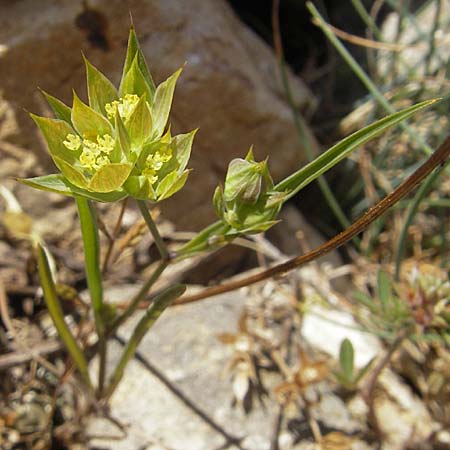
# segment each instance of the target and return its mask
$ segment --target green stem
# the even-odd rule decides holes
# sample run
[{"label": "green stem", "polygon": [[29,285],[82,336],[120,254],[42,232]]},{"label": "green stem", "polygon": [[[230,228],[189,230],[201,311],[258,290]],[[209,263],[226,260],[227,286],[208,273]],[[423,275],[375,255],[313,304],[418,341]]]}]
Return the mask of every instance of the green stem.
[{"label": "green stem", "polygon": [[395,280],[399,281],[401,265],[405,251],[406,241],[409,228],[418,210],[419,206],[437,179],[449,162],[441,166],[434,171],[419,188],[414,198],[409,205],[407,210],[406,215],[401,231],[396,251],[395,264]]},{"label": "green stem", "polygon": [[371,31],[378,41],[383,41],[383,37],[381,32],[377,25],[370,14],[367,11],[361,0],[351,0],[353,6],[359,15],[366,25]]},{"label": "green stem", "polygon": [[[317,9],[311,2],[307,2],[307,7],[323,32],[330,41],[341,56],[373,96],[376,101],[390,114],[394,113],[395,109],[393,108],[370,78],[347,50],[329,28]],[[400,123],[399,126],[411,136],[417,144],[418,143],[422,151],[428,156],[432,153],[431,147],[423,141],[422,137],[417,134],[411,127],[404,123]]]},{"label": "green stem", "polygon": [[[283,49],[280,29],[279,14],[279,2],[275,2],[273,6],[272,25],[274,36],[275,48],[278,58],[278,64],[284,91],[298,135],[300,144],[305,152],[309,161],[314,160],[314,155],[310,141],[307,136],[307,130],[299,116],[297,111],[288,77],[286,66],[283,54]],[[339,222],[342,228],[347,228],[351,223],[346,216],[335,197],[324,176],[320,176],[318,179],[320,189],[325,199],[333,213]],[[357,237],[354,241],[358,241]]]},{"label": "green stem", "polygon": [[100,260],[100,251],[99,236],[96,216],[95,211],[91,202],[84,198],[76,196],[76,200],[80,221],[85,257],[85,266],[87,282],[94,312],[94,320],[99,343],[99,368],[98,391],[98,396],[101,397],[103,391],[105,378],[106,366],[107,349],[105,333],[105,326],[103,320],[103,291]]},{"label": "green stem", "polygon": [[151,276],[141,288],[131,301],[126,309],[121,315],[117,317],[107,331],[107,335],[110,335],[116,331],[120,325],[122,325],[133,313],[137,308],[140,303],[145,300],[149,290],[158,279],[168,265],[168,260],[162,260],[158,265],[154,271]]},{"label": "green stem", "polygon": [[110,398],[123,376],[126,365],[134,355],[139,344],[147,332],[164,311],[174,300],[182,295],[185,292],[186,286],[178,284],[170,287],[155,297],[151,305],[138,323],[132,334],[110,379],[110,382],[106,392],[106,399]]},{"label": "green stem", "polygon": [[38,269],[41,283],[47,308],[60,337],[67,349],[83,380],[89,390],[93,391],[88,369],[87,362],[82,351],[64,320],[64,315],[57,296],[49,265],[47,256],[44,249],[40,243],[37,243],[37,249]]},{"label": "green stem", "polygon": [[161,236],[160,235],[156,225],[151,216],[146,205],[145,201],[141,200],[136,200],[141,213],[155,241],[157,247],[162,259],[165,260],[169,260],[169,255],[166,247]]},{"label": "green stem", "polygon": [[[212,242],[218,237],[223,236],[230,227],[221,221],[216,221],[203,229],[193,238],[176,251],[176,258],[179,259],[190,257],[197,253],[208,250],[216,249],[220,242]],[[226,241],[222,242],[226,244]]]}]

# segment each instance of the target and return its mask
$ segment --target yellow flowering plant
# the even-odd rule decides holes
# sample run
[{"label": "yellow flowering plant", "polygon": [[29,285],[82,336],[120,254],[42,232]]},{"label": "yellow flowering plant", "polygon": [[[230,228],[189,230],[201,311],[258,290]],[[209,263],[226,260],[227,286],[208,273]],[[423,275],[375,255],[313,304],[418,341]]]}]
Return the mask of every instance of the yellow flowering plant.
[{"label": "yellow flowering plant", "polygon": [[181,72],[181,68],[156,87],[139,46],[133,27],[130,32],[127,54],[118,91],[110,81],[85,58],[89,104],[84,104],[74,92],[72,109],[46,92],[43,93],[55,115],[55,119],[31,115],[45,137],[52,158],[61,173],[28,179],[21,181],[35,188],[57,192],[67,195],[75,195],[99,201],[113,202],[128,196],[138,199],[156,202],[166,199],[183,187],[189,172],[186,168],[190,154],[195,131],[174,136],[166,128],[176,82]]},{"label": "yellow flowering plant", "polygon": [[[433,103],[433,100],[420,103],[386,117],[358,131],[335,145],[308,164],[275,185],[269,172],[267,160],[256,162],[251,148],[245,159],[237,158],[230,162],[224,185],[216,189],[213,201],[219,220],[207,227],[174,253],[169,252],[147,207],[146,201],[159,202],[173,195],[184,186],[189,172],[187,167],[196,130],[183,134],[173,136],[167,123],[176,83],[182,69],[177,71],[159,85],[155,86],[132,26],[130,33],[123,73],[118,89],[85,58],[87,78],[88,104],[84,103],[74,92],[72,108],[47,93],[43,93],[56,118],[48,118],[30,114],[45,138],[52,158],[60,173],[18,180],[35,188],[74,197],[77,205],[84,247],[86,279],[91,299],[99,360],[98,384],[93,384],[83,349],[65,322],[49,263],[49,254],[40,238],[34,238],[42,289],[48,309],[57,330],[76,366],[85,386],[99,399],[105,402],[110,398],[122,377],[126,366],[146,333],[168,305],[183,294],[186,286],[175,284],[153,295],[149,307],[136,326],[116,366],[108,378],[106,371],[107,339],[130,317],[172,260],[176,257],[182,258],[226,244],[241,235],[263,232],[277,223],[277,216],[284,202],[359,147],[385,130]],[[160,258],[152,274],[123,311],[116,311],[113,306],[104,301],[103,288],[103,276],[100,264],[100,241],[94,202],[116,202],[128,196],[134,198],[159,250]]]}]

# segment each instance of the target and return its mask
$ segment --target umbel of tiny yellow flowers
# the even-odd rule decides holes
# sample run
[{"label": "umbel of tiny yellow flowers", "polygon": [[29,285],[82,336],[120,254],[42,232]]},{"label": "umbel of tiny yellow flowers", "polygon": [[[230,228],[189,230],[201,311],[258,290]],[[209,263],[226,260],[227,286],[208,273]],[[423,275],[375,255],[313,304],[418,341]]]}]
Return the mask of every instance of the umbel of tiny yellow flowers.
[{"label": "umbel of tiny yellow flowers", "polygon": [[72,109],[44,91],[44,95],[55,115],[54,119],[31,115],[45,137],[52,159],[62,173],[27,179],[20,181],[39,189],[57,192],[67,195],[77,195],[100,201],[113,202],[128,196],[143,200],[160,201],[169,197],[183,187],[189,172],[186,168],[189,159],[195,131],[173,137],[167,124],[176,82],[182,69],[178,70],[165,81],[156,87],[149,71],[133,28],[131,28],[122,77],[118,91],[107,78],[85,59],[89,105],[84,103],[74,94]]}]

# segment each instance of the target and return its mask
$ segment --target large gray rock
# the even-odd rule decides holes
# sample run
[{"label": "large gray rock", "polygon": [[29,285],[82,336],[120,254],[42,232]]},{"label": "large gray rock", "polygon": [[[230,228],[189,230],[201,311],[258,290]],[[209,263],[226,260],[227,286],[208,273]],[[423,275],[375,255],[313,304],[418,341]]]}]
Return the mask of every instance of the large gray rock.
[{"label": "large gray rock", "polygon": [[[305,162],[288,106],[283,98],[277,76],[277,61],[270,48],[242,24],[223,0],[165,0],[90,0],[88,10],[83,10],[83,2],[70,0],[23,0],[19,2],[1,2],[0,7],[0,88],[16,111],[20,132],[15,138],[15,143],[35,151],[46,173],[53,170],[52,162],[45,151],[35,128],[24,109],[41,114],[48,114],[37,91],[37,85],[70,104],[73,88],[85,98],[85,76],[80,50],[115,83],[119,81],[125,52],[131,12],[142,45],[156,82],[160,82],[186,62],[186,66],[178,85],[171,119],[174,132],[183,132],[199,127],[190,166],[195,168],[183,192],[167,203],[166,210],[169,217],[185,228],[197,228],[209,222],[213,215],[210,199],[214,188],[223,177],[228,163],[232,158],[244,155],[251,144],[255,145],[256,156],[261,159],[270,154],[270,167],[277,180]],[[299,110],[311,109],[314,102],[307,88],[295,76],[291,78]]]}]

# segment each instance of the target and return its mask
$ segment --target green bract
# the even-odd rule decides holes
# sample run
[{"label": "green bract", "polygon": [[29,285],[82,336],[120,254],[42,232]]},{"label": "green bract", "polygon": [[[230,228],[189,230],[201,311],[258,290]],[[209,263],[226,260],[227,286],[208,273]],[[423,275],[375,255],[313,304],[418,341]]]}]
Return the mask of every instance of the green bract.
[{"label": "green bract", "polygon": [[76,195],[100,201],[113,202],[127,196],[157,202],[169,197],[183,187],[188,175],[187,165],[195,132],[174,136],[166,128],[176,82],[182,69],[178,70],[159,86],[155,86],[138,43],[135,31],[131,27],[126,58],[119,90],[85,58],[89,105],[83,103],[74,92],[72,109],[44,91],[44,95],[55,115],[55,119],[31,115],[45,137],[52,158],[61,173],[21,181],[38,189],[54,191],[66,195]]},{"label": "green bract", "polygon": [[273,190],[274,184],[268,169],[267,160],[260,162],[255,162],[251,148],[245,159],[236,158],[230,162],[226,176],[224,187],[218,186],[215,191],[213,200],[216,212],[222,222],[230,227],[226,234],[230,236],[246,233],[258,233],[266,230],[276,223],[276,217],[280,210],[284,199],[284,194]]}]

